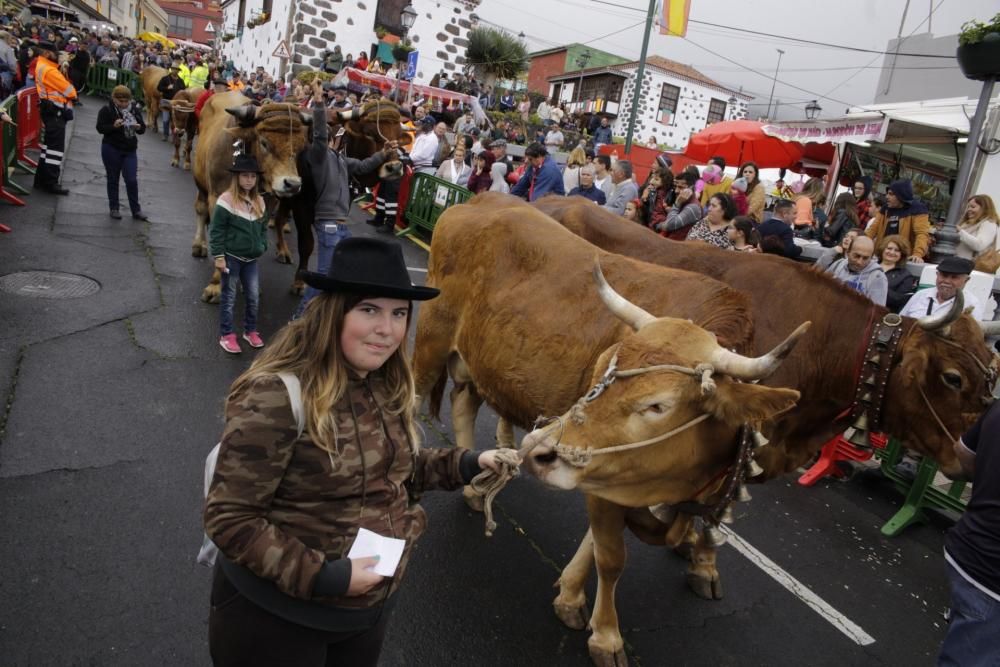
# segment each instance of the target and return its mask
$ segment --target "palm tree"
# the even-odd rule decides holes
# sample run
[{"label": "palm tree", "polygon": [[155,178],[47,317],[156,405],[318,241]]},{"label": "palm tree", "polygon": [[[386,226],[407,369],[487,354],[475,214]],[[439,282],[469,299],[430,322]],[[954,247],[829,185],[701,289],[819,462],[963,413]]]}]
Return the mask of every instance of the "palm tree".
[{"label": "palm tree", "polygon": [[485,85],[494,86],[497,80],[511,80],[527,70],[529,66],[526,44],[507,32],[492,28],[478,27],[468,31],[468,44],[465,55],[467,62],[475,67],[477,76]]}]

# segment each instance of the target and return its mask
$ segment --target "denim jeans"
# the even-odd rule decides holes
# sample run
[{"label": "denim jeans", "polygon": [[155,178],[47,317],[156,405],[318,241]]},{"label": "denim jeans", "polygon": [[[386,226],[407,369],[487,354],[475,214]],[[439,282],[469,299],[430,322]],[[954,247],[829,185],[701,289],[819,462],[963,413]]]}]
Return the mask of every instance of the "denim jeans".
[{"label": "denim jeans", "polygon": [[101,154],[106,171],[108,200],[110,210],[119,211],[119,179],[124,176],[129,205],[132,213],[138,213],[141,209],[138,197],[137,168],[137,151],[123,151],[107,143],[102,143]]},{"label": "denim jeans", "polygon": [[947,634],[941,648],[937,665],[949,667],[987,667],[997,665],[997,657],[1000,653],[1000,634],[997,630],[1000,625],[1000,602],[989,596],[965,579],[950,563],[946,563],[951,591],[950,620]]},{"label": "denim jeans", "polygon": [[[346,224],[328,220],[318,220],[313,225],[314,236],[316,240],[317,261],[316,272],[325,275],[329,270],[334,249],[339,242],[352,236],[350,230]],[[301,301],[292,318],[296,319],[301,316],[310,300],[321,292],[313,287],[307,287]]]},{"label": "denim jeans", "polygon": [[242,284],[245,301],[244,326],[244,332],[256,331],[256,325],[259,302],[259,278],[257,260],[243,261],[227,255],[225,257],[228,273],[221,272],[220,334],[224,336],[233,333],[233,315],[238,281]]},{"label": "denim jeans", "polygon": [[164,137],[169,137],[171,128],[171,112],[168,110],[162,110],[160,111]]}]

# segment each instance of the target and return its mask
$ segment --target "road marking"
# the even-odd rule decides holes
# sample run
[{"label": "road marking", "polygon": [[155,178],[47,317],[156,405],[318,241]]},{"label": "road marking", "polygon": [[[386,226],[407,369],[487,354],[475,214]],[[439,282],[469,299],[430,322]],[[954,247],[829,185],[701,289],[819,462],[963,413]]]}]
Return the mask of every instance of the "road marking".
[{"label": "road marking", "polygon": [[720,527],[729,537],[728,543],[772,578],[810,607],[855,643],[862,646],[873,644],[876,640],[857,625],[830,605],[774,562],[727,527],[721,524]]},{"label": "road marking", "polygon": [[427,273],[428,269],[424,268],[412,267],[407,267],[409,271],[424,273]]},{"label": "road marking", "polygon": [[408,235],[406,238],[413,243],[419,247],[423,248],[425,251],[430,252],[430,246],[425,243],[420,239],[416,238],[412,235]]}]

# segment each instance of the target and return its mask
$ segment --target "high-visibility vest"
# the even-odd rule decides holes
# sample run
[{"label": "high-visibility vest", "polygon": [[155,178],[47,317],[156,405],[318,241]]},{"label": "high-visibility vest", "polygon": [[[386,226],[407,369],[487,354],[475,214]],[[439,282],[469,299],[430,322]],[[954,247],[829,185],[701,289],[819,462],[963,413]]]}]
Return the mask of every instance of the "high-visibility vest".
[{"label": "high-visibility vest", "polygon": [[179,68],[179,77],[184,83],[187,88],[191,86],[190,79],[191,73],[189,68],[186,63],[182,63]]},{"label": "high-visibility vest", "polygon": [[59,108],[65,108],[72,105],[72,101],[77,98],[77,92],[75,88],[62,73],[56,64],[40,55],[37,60],[35,75],[36,87],[40,101],[47,100]]},{"label": "high-visibility vest", "polygon": [[191,87],[203,88],[209,76],[209,71],[207,67],[203,65],[197,65],[190,73],[188,82],[188,86]]}]

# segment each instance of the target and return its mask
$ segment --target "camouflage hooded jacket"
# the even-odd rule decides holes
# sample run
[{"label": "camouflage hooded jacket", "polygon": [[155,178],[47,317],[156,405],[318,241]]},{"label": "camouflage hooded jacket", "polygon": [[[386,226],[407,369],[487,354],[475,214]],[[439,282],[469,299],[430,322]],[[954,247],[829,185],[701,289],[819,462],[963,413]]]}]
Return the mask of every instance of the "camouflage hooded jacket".
[{"label": "camouflage hooded jacket", "polygon": [[[297,429],[286,388],[278,376],[261,377],[227,402],[226,423],[214,476],[206,502],[204,518],[206,532],[227,559],[274,583],[281,592],[293,597],[338,607],[365,608],[379,604],[395,591],[403,577],[413,544],[426,527],[426,514],[411,498],[428,489],[456,489],[464,483],[460,468],[463,449],[418,449],[408,437],[402,418],[383,411],[388,393],[379,373],[372,373],[365,379],[352,376],[345,396],[335,405],[338,455],[332,455],[314,444],[307,430],[296,440]],[[408,541],[396,573],[363,596],[312,598],[317,577],[325,561],[345,558],[361,526],[380,534]]]}]

